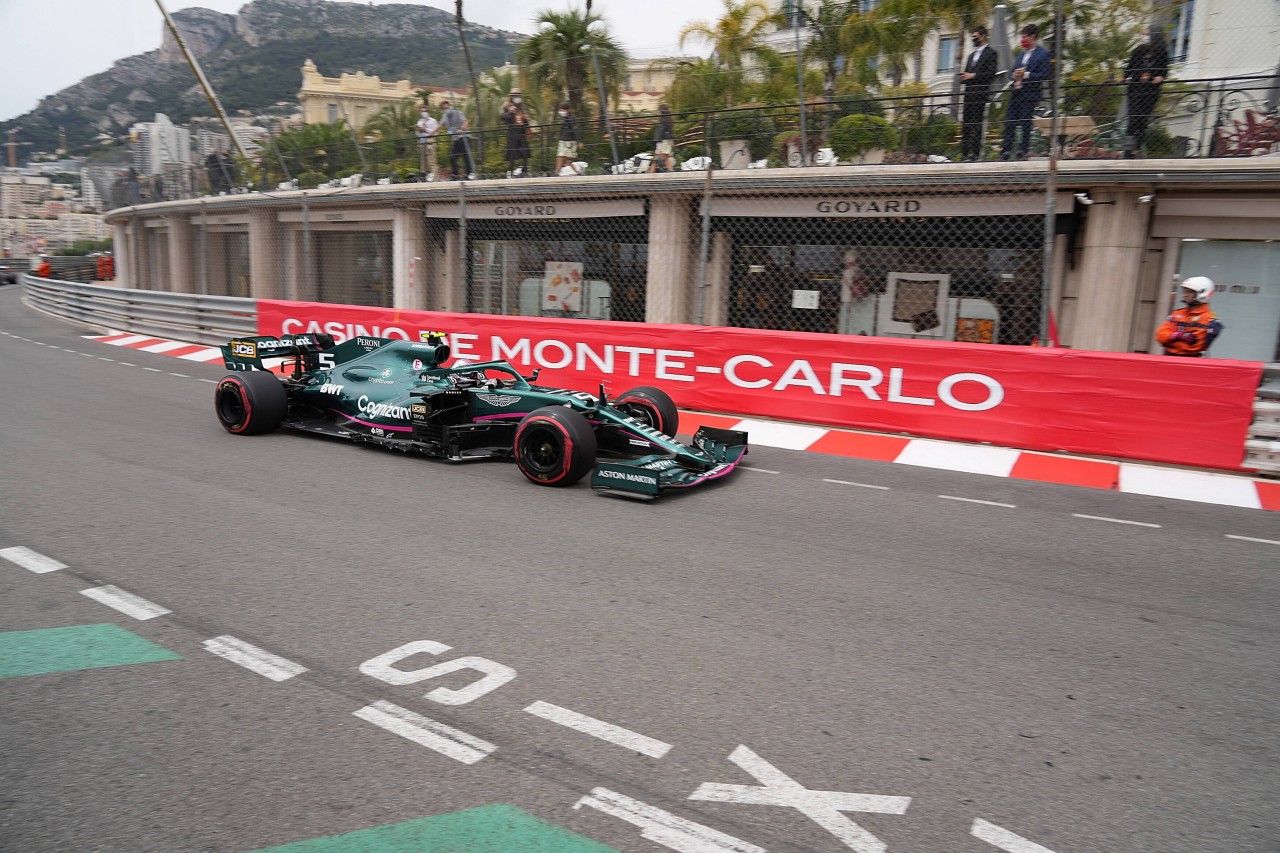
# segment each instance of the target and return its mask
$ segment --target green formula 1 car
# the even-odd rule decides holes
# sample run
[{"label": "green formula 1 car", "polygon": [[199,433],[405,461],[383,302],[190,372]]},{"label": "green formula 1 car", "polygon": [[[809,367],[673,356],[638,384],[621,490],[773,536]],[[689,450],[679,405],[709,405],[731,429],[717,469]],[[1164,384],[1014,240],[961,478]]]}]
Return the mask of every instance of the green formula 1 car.
[{"label": "green formula 1 car", "polygon": [[[221,348],[229,374],[216,385],[215,410],[222,427],[236,435],[261,434],[282,427],[351,439],[452,460],[513,457],[524,476],[537,485],[569,486],[593,471],[593,489],[653,499],[663,490],[697,485],[726,475],[738,465],[748,450],[745,432],[701,427],[690,446],[677,441],[678,412],[671,398],[658,388],[638,387],[608,400],[602,385],[599,395],[536,385],[538,370],[527,378],[505,361],[445,366],[451,353],[442,336],[428,335],[423,342],[360,336],[337,345],[327,334],[235,339]],[[269,370],[263,360],[277,360],[283,377]]]}]

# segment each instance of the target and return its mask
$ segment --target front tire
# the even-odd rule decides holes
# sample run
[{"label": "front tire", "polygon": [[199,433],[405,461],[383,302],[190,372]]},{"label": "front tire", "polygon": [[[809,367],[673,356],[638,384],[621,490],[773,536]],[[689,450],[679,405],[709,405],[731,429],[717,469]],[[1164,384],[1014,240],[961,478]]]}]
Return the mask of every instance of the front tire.
[{"label": "front tire", "polygon": [[541,485],[559,487],[573,485],[595,467],[597,445],[594,430],[583,415],[560,406],[547,406],[530,413],[523,418],[517,429],[514,441],[514,455],[522,474],[532,482]]},{"label": "front tire", "polygon": [[642,386],[627,391],[612,401],[612,405],[634,418],[666,435],[674,437],[677,433],[679,424],[679,414],[675,403],[663,390],[654,387]]},{"label": "front tire", "polygon": [[229,432],[239,435],[252,435],[270,432],[278,428],[287,413],[288,406],[285,388],[275,375],[268,372],[251,371],[227,375],[219,382],[215,391],[215,411],[221,425]]}]

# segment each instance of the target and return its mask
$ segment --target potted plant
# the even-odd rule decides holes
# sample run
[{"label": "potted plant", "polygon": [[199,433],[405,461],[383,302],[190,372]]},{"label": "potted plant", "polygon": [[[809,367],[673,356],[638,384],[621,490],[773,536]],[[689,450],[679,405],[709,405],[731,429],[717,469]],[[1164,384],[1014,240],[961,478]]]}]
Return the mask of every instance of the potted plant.
[{"label": "potted plant", "polygon": [[832,127],[829,138],[830,146],[841,160],[864,164],[877,164],[883,162],[885,151],[896,143],[896,134],[888,121],[878,116],[855,114],[840,118]]},{"label": "potted plant", "polygon": [[775,130],[773,121],[768,115],[758,110],[740,110],[716,116],[713,120],[715,137],[720,141],[720,169],[736,169],[747,168],[750,162],[768,157],[773,145]]}]

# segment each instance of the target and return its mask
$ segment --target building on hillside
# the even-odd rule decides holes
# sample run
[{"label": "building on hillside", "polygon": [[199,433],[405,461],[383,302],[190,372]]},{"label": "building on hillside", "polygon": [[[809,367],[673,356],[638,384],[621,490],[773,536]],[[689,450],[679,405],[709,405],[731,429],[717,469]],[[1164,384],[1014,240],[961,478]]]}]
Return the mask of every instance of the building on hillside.
[{"label": "building on hillside", "polygon": [[8,173],[0,176],[0,208],[8,215],[26,214],[31,215],[39,215],[39,209],[52,195],[52,183],[49,177]]},{"label": "building on hillside", "polygon": [[162,173],[172,164],[189,165],[192,161],[190,132],[187,128],[174,125],[165,114],[157,113],[153,122],[140,122],[133,125],[130,130],[131,164],[139,175],[150,175]]},{"label": "building on hillside", "polygon": [[103,208],[101,196],[93,179],[92,171],[88,168],[83,168],[79,170],[81,180],[80,207],[85,212],[101,212]]},{"label": "building on hillside", "polygon": [[383,108],[407,100],[418,100],[417,89],[424,89],[431,92],[430,101],[435,104],[444,99],[465,99],[465,93],[433,87],[416,85],[405,79],[393,82],[385,82],[375,75],[367,75],[362,71],[343,73],[338,77],[324,77],[311,59],[307,59],[302,68],[302,85],[298,94],[303,124],[325,123],[331,124],[344,119],[351,128],[358,130]]},{"label": "building on hillside", "polygon": [[627,61],[625,77],[622,82],[622,90],[618,103],[619,111],[625,113],[652,114],[657,112],[659,104],[665,101],[681,63],[694,61],[692,57],[660,57],[648,59],[631,59]]}]

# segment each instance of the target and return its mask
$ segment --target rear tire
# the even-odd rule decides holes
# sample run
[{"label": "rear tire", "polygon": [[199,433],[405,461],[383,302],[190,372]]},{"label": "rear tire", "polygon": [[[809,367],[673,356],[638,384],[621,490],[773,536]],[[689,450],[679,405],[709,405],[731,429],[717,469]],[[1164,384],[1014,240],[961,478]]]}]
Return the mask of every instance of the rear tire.
[{"label": "rear tire", "polygon": [[632,417],[669,436],[676,436],[679,424],[679,414],[675,403],[663,390],[654,387],[642,386],[626,391],[611,402],[614,407],[622,410]]},{"label": "rear tire", "polygon": [[584,416],[561,406],[547,406],[526,415],[518,426],[513,444],[516,461],[523,475],[532,482],[541,485],[559,487],[573,485],[595,467],[597,445],[594,430]]},{"label": "rear tire", "polygon": [[270,372],[250,371],[227,375],[217,384],[215,392],[215,411],[222,426],[229,432],[239,435],[255,435],[273,431],[279,427],[287,413],[288,406],[285,388],[277,377]]}]

